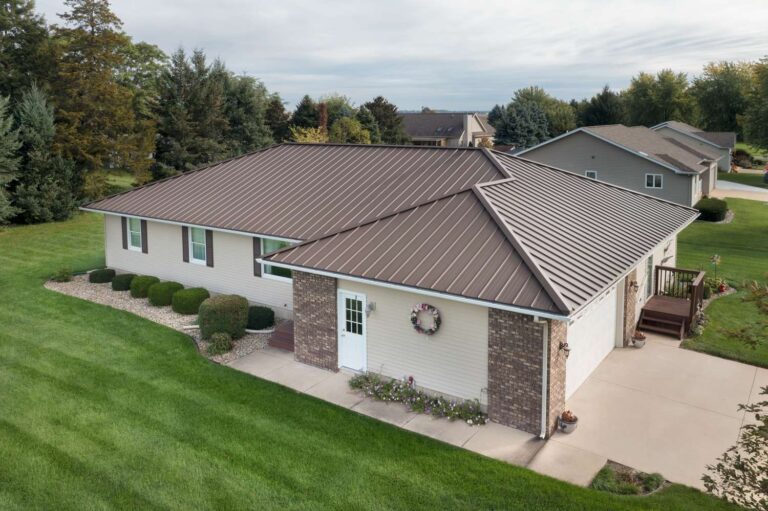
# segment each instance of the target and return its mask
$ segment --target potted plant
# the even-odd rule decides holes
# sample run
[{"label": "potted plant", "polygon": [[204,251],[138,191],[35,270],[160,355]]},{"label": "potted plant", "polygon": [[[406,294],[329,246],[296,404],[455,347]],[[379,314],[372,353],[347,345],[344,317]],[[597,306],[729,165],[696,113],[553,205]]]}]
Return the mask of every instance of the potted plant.
[{"label": "potted plant", "polygon": [[565,410],[561,415],[559,419],[559,426],[562,432],[568,434],[572,432],[576,429],[578,420],[577,416],[569,410]]},{"label": "potted plant", "polygon": [[633,345],[637,348],[641,348],[645,345],[646,341],[646,335],[639,331],[636,331],[633,335]]}]

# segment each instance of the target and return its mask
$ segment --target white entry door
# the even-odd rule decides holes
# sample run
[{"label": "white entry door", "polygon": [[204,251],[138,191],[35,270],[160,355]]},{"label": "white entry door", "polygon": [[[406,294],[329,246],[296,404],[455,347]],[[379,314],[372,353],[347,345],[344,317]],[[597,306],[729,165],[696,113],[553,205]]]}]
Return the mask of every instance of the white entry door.
[{"label": "white entry door", "polygon": [[339,367],[343,367],[357,371],[366,371],[366,297],[362,294],[339,290],[338,295],[338,357]]}]

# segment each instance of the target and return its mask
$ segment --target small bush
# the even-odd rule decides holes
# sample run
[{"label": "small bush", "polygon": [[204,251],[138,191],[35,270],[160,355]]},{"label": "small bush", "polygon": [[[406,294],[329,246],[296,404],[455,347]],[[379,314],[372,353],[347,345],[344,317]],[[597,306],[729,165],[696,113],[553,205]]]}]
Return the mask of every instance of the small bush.
[{"label": "small bush", "polygon": [[274,311],[268,307],[260,306],[249,306],[247,328],[253,330],[259,330],[266,329],[274,325]]},{"label": "small bush", "polygon": [[207,351],[209,355],[219,355],[230,351],[233,346],[232,337],[228,333],[218,332],[211,335]]},{"label": "small bush", "polygon": [[55,272],[51,279],[56,282],[68,282],[72,280],[72,272],[71,268],[67,267],[62,267]]},{"label": "small bush", "polygon": [[665,479],[661,474],[657,473],[653,473],[649,474],[645,473],[638,474],[638,478],[642,485],[645,492],[651,492],[657,489],[664,483]]},{"label": "small bush", "polygon": [[171,281],[167,282],[161,282],[151,285],[148,289],[147,296],[151,305],[156,306],[171,306],[173,294],[185,288],[182,284]]},{"label": "small bush", "polygon": [[717,222],[725,219],[727,211],[727,205],[726,201],[714,198],[704,198],[696,203],[695,207],[700,213],[699,220]]},{"label": "small bush", "polygon": [[248,321],[248,301],[243,297],[236,295],[219,295],[207,299],[201,304],[198,313],[198,321],[203,339],[209,339],[214,333],[221,332],[227,333],[234,339],[243,338]]},{"label": "small bush", "polygon": [[116,275],[112,280],[112,290],[117,291],[126,291],[130,290],[130,286],[132,281],[136,275],[129,273]]},{"label": "small bush", "polygon": [[92,271],[88,273],[88,279],[90,283],[110,283],[115,276],[115,271],[111,269],[98,269]]},{"label": "small bush", "polygon": [[197,314],[201,304],[210,296],[209,292],[203,288],[190,288],[180,290],[174,293],[172,297],[172,310],[180,314],[185,314],[189,315],[193,314]]},{"label": "small bush", "polygon": [[133,298],[147,298],[149,287],[160,281],[157,277],[140,275],[133,278],[130,285],[130,293]]},{"label": "small bush", "polygon": [[622,472],[615,471],[611,466],[606,466],[600,470],[591,483],[591,488],[601,491],[622,495],[635,495],[640,493],[640,488],[631,482],[627,476]]}]

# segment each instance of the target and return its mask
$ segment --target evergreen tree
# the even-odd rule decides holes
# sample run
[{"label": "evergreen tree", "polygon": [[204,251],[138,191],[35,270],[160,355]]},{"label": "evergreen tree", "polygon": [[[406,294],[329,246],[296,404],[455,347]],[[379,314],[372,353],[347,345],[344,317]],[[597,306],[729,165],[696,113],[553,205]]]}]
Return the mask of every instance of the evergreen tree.
[{"label": "evergreen tree", "polygon": [[355,117],[356,111],[352,103],[351,99],[346,96],[334,93],[332,94],[322,96],[319,101],[326,105],[328,120],[328,126],[333,126],[339,119],[347,117]]},{"label": "evergreen tree", "polygon": [[13,129],[13,120],[8,108],[9,98],[0,96],[0,224],[5,224],[15,215],[16,209],[11,206],[10,198],[7,192],[7,187],[10,182],[16,178],[19,165],[19,158],[16,153],[20,147],[17,130]]},{"label": "evergreen tree", "polygon": [[576,126],[576,113],[573,107],[567,102],[555,98],[548,94],[543,88],[536,86],[532,86],[515,91],[513,101],[517,102],[528,101],[535,103],[544,111],[547,118],[548,131],[551,136],[557,136],[575,128]]},{"label": "evergreen tree", "polygon": [[349,144],[371,144],[371,139],[369,132],[363,128],[362,124],[357,119],[350,117],[341,117],[331,126],[328,137],[330,142]]},{"label": "evergreen tree", "polygon": [[228,76],[226,81],[225,100],[225,113],[229,129],[226,136],[230,155],[235,156],[272,144],[273,140],[270,130],[266,123],[266,110],[269,99],[266,87],[259,81],[253,78],[245,76]]},{"label": "evergreen tree", "polygon": [[286,110],[283,101],[276,92],[269,97],[265,113],[265,121],[271,133],[272,138],[275,143],[281,143],[290,139],[289,122],[290,116]]},{"label": "evergreen tree", "polygon": [[489,113],[488,120],[496,128],[495,139],[496,144],[513,145],[519,148],[528,148],[544,141],[549,138],[547,117],[545,111],[537,102],[526,100],[514,100],[505,107],[497,104]]},{"label": "evergreen tree", "polygon": [[375,144],[381,144],[381,133],[377,121],[371,113],[365,106],[361,106],[357,111],[356,118],[360,123],[363,129],[364,129],[369,133],[370,143]]},{"label": "evergreen tree", "polygon": [[55,68],[56,57],[44,18],[35,12],[35,0],[5,0],[0,5],[0,96],[9,96],[16,97],[20,92],[34,83],[47,84],[50,80]]},{"label": "evergreen tree", "polygon": [[27,223],[42,222],[67,219],[75,207],[75,195],[77,187],[73,163],[51,152],[55,133],[53,108],[49,105],[43,92],[34,85],[23,94],[17,108],[17,117],[22,156],[20,169],[13,191],[13,201],[18,210],[20,220]]},{"label": "evergreen tree", "polygon": [[410,143],[410,138],[404,127],[402,117],[398,114],[398,110],[396,106],[388,101],[382,96],[378,96],[363,106],[373,115],[379,128],[382,142],[388,144],[406,144]]},{"label": "evergreen tree", "polygon": [[308,128],[319,128],[320,115],[317,104],[315,102],[309,95],[305,95],[299,103],[293,113],[290,120],[291,127]]},{"label": "evergreen tree", "polygon": [[625,120],[624,104],[620,95],[615,93],[606,84],[601,92],[592,97],[590,100],[579,103],[577,108],[578,114],[578,124],[581,126],[589,126],[615,124],[623,124]]}]

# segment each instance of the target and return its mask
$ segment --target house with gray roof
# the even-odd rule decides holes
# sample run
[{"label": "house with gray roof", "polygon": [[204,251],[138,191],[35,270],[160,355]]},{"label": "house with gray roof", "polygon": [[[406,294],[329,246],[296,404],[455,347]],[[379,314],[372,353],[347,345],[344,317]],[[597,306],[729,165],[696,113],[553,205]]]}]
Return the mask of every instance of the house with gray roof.
[{"label": "house with gray roof", "polygon": [[667,121],[652,127],[651,129],[660,133],[664,136],[678,140],[689,146],[705,150],[709,152],[714,152],[722,157],[718,160],[718,169],[721,171],[730,172],[732,159],[732,153],[736,143],[736,134],[733,132],[708,132],[679,121]]},{"label": "house with gray roof", "polygon": [[468,112],[421,112],[419,113],[400,113],[404,127],[414,145],[420,145],[446,147],[478,147],[484,140],[491,143],[496,130],[488,123],[487,115]]},{"label": "house with gray roof", "polygon": [[677,137],[667,136],[666,132],[653,130],[643,126],[629,127],[617,124],[613,125],[581,127],[518,153],[520,157],[572,171],[597,180],[611,183],[629,189],[688,206],[692,206],[716,187],[717,164],[724,157],[711,147],[696,145],[687,140]]},{"label": "house with gray roof", "polygon": [[269,306],[292,328],[291,348],[297,361],[329,370],[371,371],[393,378],[412,376],[418,388],[453,398],[478,400],[493,420],[546,438],[553,433],[568,399],[613,348],[628,345],[646,309],[660,289],[659,268],[675,265],[677,234],[698,216],[694,209],[552,167],[481,148],[313,144],[282,144],[163,180],[87,204],[82,210],[104,213],[106,265],[119,271],[151,275],[220,293],[240,294],[253,303]]}]

